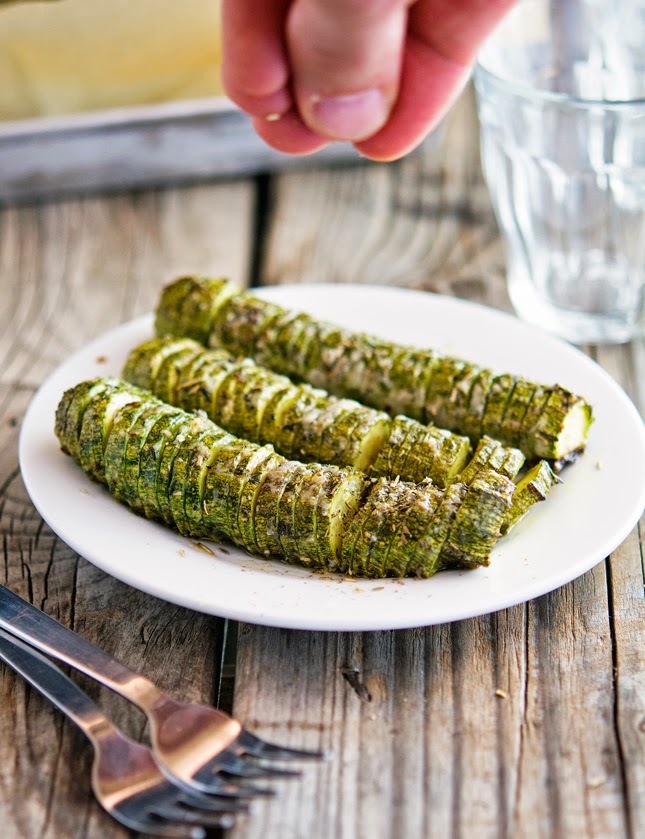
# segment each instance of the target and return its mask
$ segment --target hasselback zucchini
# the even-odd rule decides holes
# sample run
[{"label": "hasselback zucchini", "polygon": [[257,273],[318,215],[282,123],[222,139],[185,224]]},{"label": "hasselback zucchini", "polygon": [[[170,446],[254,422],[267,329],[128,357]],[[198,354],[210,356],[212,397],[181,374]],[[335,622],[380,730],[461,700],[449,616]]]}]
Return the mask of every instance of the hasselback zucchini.
[{"label": "hasselback zucchini", "polygon": [[154,393],[158,398],[187,410],[202,410],[215,422],[237,436],[262,444],[271,444],[284,457],[307,462],[320,462],[355,468],[376,477],[398,477],[417,483],[429,477],[437,486],[446,487],[464,468],[472,451],[468,438],[403,416],[392,418],[386,413],[363,405],[352,399],[334,397],[307,384],[294,384],[290,379],[257,364],[249,358],[238,359],[219,349],[207,349],[191,339],[156,338],[132,349],[124,366],[123,378]]},{"label": "hasselback zucchini", "polygon": [[211,346],[220,346],[234,353],[252,357],[259,363],[278,372],[308,382],[340,397],[352,398],[391,414],[404,414],[423,423],[432,423],[478,440],[484,434],[521,449],[528,459],[547,458],[557,467],[584,449],[592,417],[591,406],[581,397],[558,385],[541,385],[510,374],[498,374],[464,360],[443,356],[433,351],[410,348],[320,322],[307,314],[296,314],[239,289],[226,280],[184,276],[164,289],[157,309],[155,325],[157,336],[188,336]]},{"label": "hasselback zucchini", "polygon": [[146,390],[116,378],[81,383],[64,394],[56,412],[55,430],[62,448],[94,479],[105,484],[115,497],[141,515],[162,522],[191,537],[229,540],[255,554],[273,556],[310,567],[372,577],[413,575],[427,577],[444,568],[473,567],[489,563],[490,552],[509,513],[515,486],[511,478],[491,470],[480,471],[470,485],[459,481],[442,490],[428,480],[415,484],[394,479],[371,478],[352,468],[291,461],[276,453],[271,445],[262,446],[234,436],[207,419],[203,413],[189,413],[160,401]]}]

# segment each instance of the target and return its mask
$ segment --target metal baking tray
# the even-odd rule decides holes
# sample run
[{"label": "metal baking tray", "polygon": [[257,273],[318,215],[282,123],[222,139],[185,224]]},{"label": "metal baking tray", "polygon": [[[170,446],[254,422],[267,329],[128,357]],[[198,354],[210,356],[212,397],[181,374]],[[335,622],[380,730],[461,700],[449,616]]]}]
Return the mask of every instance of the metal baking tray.
[{"label": "metal baking tray", "polygon": [[310,156],[300,157],[284,154],[269,148],[253,131],[249,118],[223,96],[151,105],[121,108],[69,115],[0,122],[0,201],[6,203],[74,193],[119,190],[229,176],[254,174],[286,167],[309,165],[332,161],[359,161],[360,157],[351,144],[335,143]]}]

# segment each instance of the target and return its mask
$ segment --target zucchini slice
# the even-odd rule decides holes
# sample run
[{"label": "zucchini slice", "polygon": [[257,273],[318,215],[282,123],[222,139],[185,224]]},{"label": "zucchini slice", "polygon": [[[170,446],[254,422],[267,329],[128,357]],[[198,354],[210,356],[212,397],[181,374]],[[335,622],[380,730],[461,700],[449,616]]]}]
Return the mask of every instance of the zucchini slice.
[{"label": "zucchini slice", "polygon": [[370,471],[374,476],[393,477],[398,476],[404,480],[418,483],[428,478],[443,488],[453,481],[464,467],[471,451],[469,439],[432,426],[425,426],[407,417],[400,415],[392,420],[389,437],[381,449]]},{"label": "zucchini slice", "polygon": [[109,490],[116,499],[131,506],[138,502],[136,482],[134,488],[134,493],[130,492],[130,482],[126,483],[125,476],[126,465],[128,461],[128,443],[133,442],[136,449],[137,443],[136,438],[138,431],[137,422],[141,414],[145,412],[148,404],[144,398],[139,401],[130,402],[115,412],[113,417],[111,430],[107,438],[103,455],[106,482]]},{"label": "zucchini slice", "polygon": [[[84,382],[64,393],[56,413],[55,428],[62,450],[71,454],[92,477],[106,484],[115,498],[141,514],[167,524],[187,536],[210,539],[225,538],[253,552],[301,565],[374,577],[393,575],[429,576],[444,568],[474,568],[488,563],[491,550],[502,530],[507,530],[558,481],[545,460],[530,471],[517,487],[503,471],[515,475],[520,454],[493,441],[481,457],[469,483],[458,481],[441,490],[428,478],[417,484],[396,479],[370,478],[356,469],[286,460],[269,445],[261,446],[228,433],[201,413],[189,413],[164,403],[137,386],[113,379]],[[353,424],[365,421],[363,410],[353,409],[341,417],[351,437]],[[399,426],[399,434],[409,436],[411,419]]]},{"label": "zucchini slice", "polygon": [[479,441],[483,434],[483,420],[489,392],[494,376],[492,371],[484,369],[473,377],[468,397],[467,409],[463,417],[461,432],[474,441]]},{"label": "zucchini slice", "polygon": [[[173,514],[176,510],[180,509],[182,500],[181,487],[175,487],[172,483],[175,460],[180,456],[184,458],[183,444],[186,440],[190,446],[194,437],[204,429],[204,418],[185,413],[181,422],[168,428],[165,434],[166,440],[161,449],[157,465],[157,472],[155,487],[157,506],[161,520],[168,525],[177,527]],[[171,494],[177,492],[178,497]]]},{"label": "zucchini slice", "polygon": [[316,472],[316,466],[311,464],[303,464],[301,469],[292,472],[282,492],[275,509],[275,530],[277,534],[280,546],[280,553],[287,562],[298,563],[300,556],[300,546],[298,542],[298,534],[302,542],[304,523],[298,521],[298,514],[295,506],[302,488]]},{"label": "zucchini slice", "polygon": [[390,576],[401,577],[408,575],[408,567],[413,561],[415,551],[414,547],[424,535],[427,530],[429,522],[437,511],[444,497],[444,493],[430,482],[426,482],[418,484],[406,484],[404,493],[400,503],[401,513],[399,521],[395,523],[385,559],[384,573]]},{"label": "zucchini slice", "polygon": [[[394,402],[393,410],[424,422],[433,421],[459,434],[464,434],[476,441],[483,433],[498,437],[503,444],[520,447],[527,458],[544,458],[559,462],[584,449],[592,417],[591,408],[584,399],[557,385],[549,386],[550,395],[543,414],[532,412],[530,404],[523,421],[519,419],[525,404],[522,397],[516,409],[511,395],[519,378],[508,374],[494,374],[468,361],[442,356],[431,350],[425,351],[412,348],[414,377],[410,378],[410,366],[403,362],[400,345],[317,321],[309,315],[300,315],[256,298],[230,284],[226,293],[230,295],[223,307],[216,302],[224,292],[219,281],[195,277],[190,284],[185,277],[179,280],[177,289],[167,288],[160,303],[159,333],[188,334],[203,333],[203,323],[211,319],[210,342],[233,352],[251,355],[278,372],[307,381],[340,397],[354,398],[381,411]],[[199,300],[201,308],[194,315],[197,326],[192,333],[183,328],[183,316],[190,307],[184,303],[184,297],[189,297],[193,306]],[[420,381],[428,382],[425,410],[419,410],[418,387]],[[512,417],[507,436],[503,421],[507,405]],[[177,309],[176,322],[172,323],[172,306]]]},{"label": "zucchini slice", "polygon": [[349,524],[358,510],[366,482],[364,475],[354,470],[326,466],[330,476],[328,484],[323,486],[316,503],[314,522],[314,532],[320,566],[335,570],[341,566],[342,543]]},{"label": "zucchini slice", "polygon": [[299,462],[283,459],[267,471],[257,493],[255,505],[253,525],[255,532],[256,541],[260,554],[267,556],[282,556],[282,551],[278,529],[278,508],[281,502],[283,494],[290,482],[296,477],[302,474],[306,467]]},{"label": "zucchini slice", "polygon": [[351,521],[344,538],[341,553],[342,569],[352,576],[375,576],[373,569],[384,566],[388,544],[381,536],[384,529],[390,526],[397,513],[397,502],[404,493],[405,485],[400,482],[379,479],[372,487],[365,501]]},{"label": "zucchini slice", "polygon": [[514,448],[520,444],[520,432],[523,422],[536,390],[536,385],[522,378],[518,378],[506,408],[501,424],[505,441]]},{"label": "zucchini slice", "polygon": [[161,337],[169,336],[188,337],[207,344],[213,327],[213,322],[219,310],[230,296],[237,295],[237,289],[226,280],[221,278],[216,279],[202,276],[186,276],[172,282],[163,289],[155,314],[155,333]]},{"label": "zucchini slice", "polygon": [[273,447],[269,445],[261,447],[253,445],[247,447],[237,463],[234,472],[236,480],[235,491],[230,492],[227,499],[227,533],[232,540],[238,544],[243,545],[249,552],[258,552],[253,534],[253,508],[257,490],[266,469],[266,463],[276,456]]},{"label": "zucchini slice", "polygon": [[[178,449],[172,464],[168,488],[168,501],[170,517],[175,528],[184,535],[198,535],[193,521],[189,519],[186,510],[186,495],[194,491],[199,492],[199,481],[194,481],[194,488],[188,486],[190,469],[194,468],[195,461],[201,463],[209,460],[210,450],[215,444],[212,424],[202,416],[196,416],[195,420],[187,431],[183,439],[178,438]],[[227,433],[220,429],[219,436],[224,437]]]},{"label": "zucchini slice", "polygon": [[553,471],[547,461],[543,460],[533,466],[518,483],[513,494],[510,508],[506,514],[501,526],[501,532],[503,536],[509,532],[534,504],[545,500],[551,489],[561,481]]},{"label": "zucchini slice", "polygon": [[[176,429],[185,423],[186,415],[179,408],[173,412],[160,411],[148,434],[145,445],[140,451],[138,483],[138,497],[145,517],[156,520],[162,520],[156,493],[156,482],[161,456],[168,441],[173,439]],[[160,406],[154,405],[157,410]]]},{"label": "zucchini slice", "polygon": [[232,435],[215,426],[209,430],[202,432],[192,449],[189,462],[186,469],[183,490],[184,515],[189,535],[201,538],[207,538],[212,535],[203,519],[210,513],[205,498],[205,490],[206,476],[210,467],[221,449],[232,444],[235,439]]},{"label": "zucchini slice", "polygon": [[78,434],[79,444],[76,449],[79,463],[86,473],[96,481],[106,482],[106,464],[105,449],[110,436],[115,416],[119,410],[133,402],[139,404],[144,397],[141,391],[134,387],[123,389],[117,383],[110,381],[104,390],[90,390],[91,401],[85,404],[83,409],[80,430]]},{"label": "zucchini slice", "polygon": [[235,437],[230,444],[219,448],[210,462],[205,474],[203,504],[203,521],[207,530],[212,530],[240,544],[237,526],[237,509],[236,504],[240,494],[241,484],[245,476],[244,467],[258,446]]},{"label": "zucchini slice", "polygon": [[467,462],[471,452],[471,446],[468,438],[434,426],[423,426],[417,423],[417,427],[408,438],[407,455],[400,469],[401,476],[404,480],[419,483],[427,479],[431,480],[440,487],[445,487],[455,481]]},{"label": "zucchini slice", "polygon": [[267,478],[279,464],[285,462],[283,457],[275,453],[270,445],[257,450],[263,453],[253,466],[252,471],[244,485],[238,512],[238,527],[243,541],[249,551],[256,554],[261,554],[262,552],[259,546],[256,528],[257,516],[257,503],[260,492]]},{"label": "zucchini slice", "polygon": [[482,434],[487,435],[501,441],[503,437],[502,421],[508,403],[515,388],[516,378],[509,374],[502,374],[494,377],[491,381],[481,426]]},{"label": "zucchini slice", "polygon": [[439,564],[447,568],[473,568],[489,564],[491,551],[501,535],[501,527],[510,508],[515,486],[512,480],[492,470],[484,470],[477,475],[470,485],[463,502],[460,506],[440,553]]},{"label": "zucchini slice", "polygon": [[447,487],[436,511],[430,519],[427,529],[421,538],[413,544],[410,559],[407,568],[407,574],[424,578],[428,578],[444,568],[441,558],[442,551],[457,515],[468,492],[468,486],[460,482],[456,482]]},{"label": "zucchini slice", "polygon": [[428,352],[405,347],[395,353],[392,363],[391,374],[388,378],[391,385],[388,391],[383,397],[383,410],[393,416],[405,413],[406,408],[410,414],[420,418],[424,417],[427,383],[432,369],[428,363]]}]

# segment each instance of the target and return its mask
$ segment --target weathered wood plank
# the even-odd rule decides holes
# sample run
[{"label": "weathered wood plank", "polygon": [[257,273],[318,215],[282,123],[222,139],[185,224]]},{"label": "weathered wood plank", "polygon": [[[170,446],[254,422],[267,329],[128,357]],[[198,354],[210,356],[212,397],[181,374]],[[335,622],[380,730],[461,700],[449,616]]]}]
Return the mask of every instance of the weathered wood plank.
[{"label": "weathered wood plank", "polygon": [[[246,281],[250,263],[254,190],[250,183],[241,183],[6,209],[0,212],[0,360],[0,526],[3,567],[2,582],[49,613],[142,671],[178,696],[212,702],[216,690],[223,622],[146,596],[108,576],[72,552],[44,525],[27,496],[18,471],[17,444],[21,418],[36,387],[65,357],[104,330],[152,308],[161,285],[182,272],[229,273]],[[3,835],[17,839],[130,836],[98,808],[89,789],[90,750],[83,737],[42,699],[4,666],[0,667],[0,763],[0,817]],[[122,700],[79,676],[79,680],[125,730],[139,737],[145,725],[141,714]]]},{"label": "weathered wood plank", "polygon": [[[635,732],[642,720],[642,653],[636,650],[643,631],[639,546],[635,533],[611,561],[609,576],[604,562],[566,587],[530,603],[473,620],[409,631],[353,634],[288,632],[255,626],[242,626],[238,651],[235,712],[264,736],[332,749],[335,759],[323,766],[308,767],[302,785],[282,784],[280,800],[263,802],[231,832],[232,839],[258,839],[263,836],[397,839],[402,836],[565,837],[618,837],[639,835],[645,808],[642,792],[642,741]],[[503,250],[491,213],[472,139],[474,128],[471,105],[466,98],[450,116],[442,132],[417,155],[390,167],[369,166],[277,178],[272,185],[273,206],[260,279],[267,283],[332,281],[393,284],[437,290],[509,309],[504,283]],[[643,383],[637,347],[602,351],[600,361],[635,396]]]},{"label": "weathered wood plank", "polygon": [[[611,559],[566,587],[530,603],[477,619],[408,631],[348,634],[295,632],[241,625],[234,710],[250,728],[271,739],[332,750],[333,761],[307,766],[303,780],[282,782],[278,798],[263,802],[231,832],[231,839],[256,837],[387,838],[418,836],[637,837],[645,830],[645,714],[642,537],[635,531]],[[60,360],[102,330],[150,308],[162,283],[186,270],[229,275],[243,282],[372,282],[426,288],[509,308],[503,278],[503,252],[478,167],[471,102],[465,98],[433,141],[403,163],[281,175],[273,180],[261,275],[251,277],[253,190],[245,182],[0,211],[0,532],[3,538],[4,580],[13,588],[180,695],[205,699],[213,697],[221,622],[166,604],[114,581],[70,551],[45,527],[28,500],[16,469],[19,422],[34,388]],[[99,812],[88,790],[89,751],[82,738],[4,668],[0,670],[0,761],[0,819],[11,837],[121,837],[126,835]],[[644,409],[645,342],[597,351],[597,359]],[[141,734],[142,718],[124,703],[81,679],[128,731]]]},{"label": "weathered wood plank", "polygon": [[[609,608],[613,645],[613,662],[615,703],[613,723],[615,727],[625,790],[625,814],[629,837],[637,837],[645,834],[645,566],[645,516],[628,538],[612,555],[608,563]],[[634,342],[628,347],[601,347],[596,354],[597,360],[623,387],[645,417],[645,338]]]}]

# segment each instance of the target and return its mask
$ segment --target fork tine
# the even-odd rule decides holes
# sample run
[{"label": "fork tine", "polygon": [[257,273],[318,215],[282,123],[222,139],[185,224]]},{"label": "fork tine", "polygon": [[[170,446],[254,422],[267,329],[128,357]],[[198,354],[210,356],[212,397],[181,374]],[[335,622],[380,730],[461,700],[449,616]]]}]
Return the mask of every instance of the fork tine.
[{"label": "fork tine", "polygon": [[157,836],[168,837],[168,839],[205,839],[206,833],[205,828],[194,822],[191,824],[173,823],[160,818],[151,818],[144,820],[136,820],[131,818],[121,819],[128,829],[136,832],[148,834],[152,833]]},{"label": "fork tine", "polygon": [[212,812],[229,813],[248,813],[250,808],[248,800],[240,800],[233,798],[224,798],[212,795],[203,794],[196,791],[188,792],[182,789],[176,802],[181,806]]},{"label": "fork tine", "polygon": [[[198,791],[204,794],[217,796],[222,784],[222,780],[221,776],[217,774],[221,769],[217,763],[219,756],[203,766],[191,776],[191,782],[190,789],[193,791]],[[235,788],[241,792],[236,796],[243,801],[248,801],[255,797],[271,797],[276,794],[275,790],[267,787],[259,787],[253,784],[242,783]],[[182,789],[186,790],[187,786],[182,782]]]},{"label": "fork tine", "polygon": [[260,778],[276,778],[299,777],[301,772],[294,770],[289,770],[255,763],[246,759],[242,756],[225,750],[213,759],[209,765],[214,772],[225,772],[236,777],[253,779]]},{"label": "fork tine", "polygon": [[268,758],[284,760],[301,760],[318,759],[329,760],[329,753],[325,751],[313,751],[303,750],[280,746],[266,741],[243,729],[236,741],[236,745],[240,745],[245,753],[252,756],[262,758]]},{"label": "fork tine", "polygon": [[215,827],[224,828],[232,827],[234,823],[233,815],[229,813],[218,813],[197,809],[183,807],[172,802],[168,802],[155,809],[154,816],[161,819],[180,825],[189,826],[198,826],[204,828],[211,828]]},{"label": "fork tine", "polygon": [[239,784],[233,783],[213,773],[208,767],[205,773],[203,769],[195,776],[195,783],[189,786],[165,772],[163,772],[172,784],[179,784],[185,795],[203,795],[208,801],[210,796],[215,796],[230,800],[239,799],[243,801],[258,797],[266,797],[275,795],[274,790],[249,784]]}]

